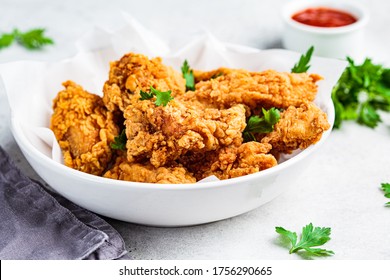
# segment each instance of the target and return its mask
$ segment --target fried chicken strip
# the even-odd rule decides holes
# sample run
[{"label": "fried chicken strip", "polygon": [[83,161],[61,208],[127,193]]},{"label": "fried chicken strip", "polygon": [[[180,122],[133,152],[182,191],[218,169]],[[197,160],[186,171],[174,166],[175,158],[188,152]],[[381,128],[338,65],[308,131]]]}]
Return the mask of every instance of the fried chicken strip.
[{"label": "fried chicken strip", "polygon": [[149,91],[150,85],[162,91],[171,90],[173,96],[179,95],[185,92],[185,81],[181,74],[170,67],[163,65],[160,57],[151,59],[141,54],[130,53],[125,55],[119,60],[110,63],[109,79],[105,82],[103,89],[104,94],[103,99],[105,106],[111,111],[119,110],[123,112],[127,106],[135,102],[140,98],[139,94],[140,90]]},{"label": "fried chicken strip", "polygon": [[236,105],[226,110],[198,107],[200,104],[183,103],[179,99],[175,99],[169,102],[167,106],[156,106],[152,100],[146,100],[137,102],[127,107],[124,114],[125,118],[126,132],[128,141],[126,145],[127,151],[127,157],[130,162],[138,162],[148,158],[153,166],[158,167],[177,159],[189,151],[200,152],[215,150],[220,147],[227,146],[238,141],[242,141],[242,132],[246,126],[245,119],[245,109],[243,105]]},{"label": "fried chicken strip", "polygon": [[171,183],[169,184],[184,183],[195,183],[196,181],[195,177],[190,173],[180,164],[172,164],[169,166],[159,167],[157,168],[149,163],[144,164],[138,163],[132,163],[128,162],[126,158],[122,157],[118,157],[116,161],[115,165],[108,171],[104,174],[104,177],[114,179],[130,181],[136,182],[159,183],[164,184]]},{"label": "fried chicken strip", "polygon": [[67,166],[90,174],[101,175],[106,168],[112,156],[112,152],[109,144],[119,132],[112,113],[107,111],[102,101],[101,97],[87,92],[82,87],[71,81],[63,82],[65,89],[59,92],[53,103],[54,112],[51,119],[50,128],[54,133],[64,155],[64,161]]},{"label": "fried chicken strip", "polygon": [[278,72],[273,70],[269,70],[261,72],[249,72],[245,70],[234,70],[222,68],[206,73],[198,74],[198,79],[202,79],[222,73],[221,75],[209,80],[202,80],[196,84],[194,96],[200,100],[207,103],[211,103],[218,108],[228,108],[235,104],[244,104],[248,106],[252,109],[259,107],[269,108],[274,107],[286,109],[290,106],[299,106],[304,102],[313,101],[317,92],[317,87],[316,82],[322,79],[319,75],[315,74]]},{"label": "fried chicken strip", "polygon": [[273,155],[268,153],[272,147],[271,145],[252,141],[239,145],[232,145],[213,151],[208,152],[204,154],[194,153],[188,156],[183,157],[180,162],[183,162],[190,172],[194,173],[197,180],[200,180],[209,176],[214,175],[222,180],[225,179],[233,178],[258,172],[272,167],[277,165],[277,161]]},{"label": "fried chicken strip", "polygon": [[282,112],[279,122],[274,127],[274,131],[265,135],[266,136],[261,135],[257,138],[263,143],[267,143],[271,144],[274,152],[285,153],[290,153],[294,150],[299,149],[304,149],[320,140],[324,131],[328,130],[330,126],[327,120],[327,115],[313,103],[304,103],[297,108],[291,106],[286,110]]}]

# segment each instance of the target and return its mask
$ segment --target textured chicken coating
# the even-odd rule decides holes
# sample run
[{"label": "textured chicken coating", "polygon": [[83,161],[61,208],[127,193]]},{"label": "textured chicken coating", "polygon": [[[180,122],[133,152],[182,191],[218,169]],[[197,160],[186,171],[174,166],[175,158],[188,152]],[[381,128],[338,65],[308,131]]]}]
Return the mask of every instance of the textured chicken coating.
[{"label": "textured chicken coating", "polygon": [[236,72],[241,71],[245,73],[245,72],[249,72],[248,71],[240,69],[234,69],[221,67],[210,71],[207,71],[193,70],[194,80],[195,78],[195,83],[197,83],[201,81],[206,81],[217,78],[223,75],[227,75],[233,72]]},{"label": "textured chicken coating", "polygon": [[242,142],[242,132],[246,126],[245,117],[245,109],[243,105],[237,105],[225,110],[199,107],[199,104],[183,103],[179,99],[175,99],[169,102],[167,106],[156,106],[152,100],[146,100],[138,102],[128,106],[124,114],[125,120],[127,140],[127,157],[130,162],[140,161],[148,158],[153,166],[158,167],[177,159],[189,151],[200,152],[204,152],[217,149],[221,147],[230,145],[235,142]]},{"label": "textured chicken coating", "polygon": [[65,89],[59,92],[53,103],[54,112],[51,119],[51,127],[62,150],[64,155],[64,163],[68,166],[84,172],[97,175],[101,175],[106,168],[112,157],[112,152],[109,145],[114,139],[119,132],[112,113],[107,111],[102,101],[101,97],[87,92],[82,87],[71,81],[63,82]]},{"label": "textured chicken coating", "polygon": [[[317,142],[329,127],[326,116],[313,102],[317,91],[316,82],[322,78],[315,74],[301,74],[283,73],[270,70],[259,72],[251,72],[240,69],[221,68],[208,72],[194,71],[196,86],[194,91],[185,91],[185,81],[179,72],[162,64],[161,58],[148,59],[145,55],[128,53],[119,60],[111,63],[109,76],[103,88],[103,99],[87,92],[73,82],[64,83],[65,89],[59,93],[54,102],[54,112],[51,122],[51,127],[55,134],[64,153],[66,165],[85,172],[110,178],[131,181],[157,183],[192,183],[214,174],[220,179],[227,179],[254,173],[277,165],[276,155],[298,149],[303,149]],[[246,125],[246,120],[251,115],[261,113],[261,109],[271,107],[282,109],[280,121],[276,124],[273,133],[255,135],[259,142],[243,143],[242,133]],[[156,106],[154,97],[148,100],[140,100],[140,91],[149,92],[151,86],[160,91],[171,91],[174,98],[165,106]],[[123,127],[123,120],[125,120],[127,142],[125,150],[116,153],[117,157],[115,163],[110,145]]]},{"label": "textured chicken coating", "polygon": [[151,59],[141,54],[130,53],[125,55],[119,60],[110,63],[109,79],[105,82],[103,89],[104,94],[103,99],[105,106],[111,111],[119,110],[123,112],[128,105],[138,101],[140,94],[140,90],[149,91],[151,86],[162,91],[172,90],[172,96],[180,95],[185,92],[185,81],[181,74],[170,67],[163,65],[160,57]]},{"label": "textured chicken coating", "polygon": [[128,162],[126,158],[122,157],[118,157],[116,161],[115,165],[108,171],[103,176],[107,178],[138,182],[158,183],[165,184],[169,183],[173,184],[182,183],[195,183],[196,181],[195,177],[190,173],[184,167],[179,164],[174,163],[168,166],[160,167],[157,168],[149,163],[144,164],[140,163],[132,163]]},{"label": "textured chicken coating", "polygon": [[[286,109],[290,106],[299,106],[304,102],[313,101],[317,92],[317,87],[316,82],[322,78],[317,74],[277,72],[273,70],[269,70],[261,72],[250,72],[243,70],[233,70],[223,68],[212,71],[211,75],[216,75],[216,73],[224,73],[212,79],[200,81],[196,86],[194,95],[201,101],[210,103],[219,108],[228,108],[235,104],[244,104],[248,106],[252,109],[259,107],[269,108],[273,107]],[[206,73],[202,76],[199,72],[198,79],[204,79],[208,76]]]},{"label": "textured chicken coating", "polygon": [[277,161],[273,155],[268,153],[272,147],[271,145],[252,141],[239,145],[232,145],[213,151],[208,152],[204,154],[194,153],[182,158],[183,163],[187,166],[189,171],[193,173],[197,180],[200,180],[209,176],[214,175],[222,180],[225,179],[233,178],[258,172],[272,167],[277,165]]},{"label": "textured chicken coating", "polygon": [[298,108],[291,106],[286,110],[281,113],[280,120],[274,127],[274,131],[265,135],[263,138],[261,134],[258,138],[263,143],[268,143],[272,145],[273,151],[281,153],[290,153],[294,150],[299,149],[304,149],[320,140],[323,132],[330,128],[330,124],[328,123],[327,116],[324,112],[313,103],[304,103]]}]

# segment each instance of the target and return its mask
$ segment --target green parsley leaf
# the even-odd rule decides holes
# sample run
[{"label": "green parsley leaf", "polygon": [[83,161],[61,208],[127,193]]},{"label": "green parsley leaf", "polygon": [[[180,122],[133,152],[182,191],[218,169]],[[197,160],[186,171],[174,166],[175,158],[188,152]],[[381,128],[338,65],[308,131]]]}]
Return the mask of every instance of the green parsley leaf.
[{"label": "green parsley leaf", "polygon": [[145,92],[141,90],[140,92],[141,98],[140,96],[140,100],[146,100],[150,99],[154,96],[156,96],[156,98],[155,105],[160,106],[162,105],[165,106],[169,103],[168,102],[174,99],[171,95],[171,90],[169,90],[165,92],[160,91],[156,89],[152,86],[150,86],[150,93]]},{"label": "green parsley leaf", "polygon": [[268,110],[262,108],[263,117],[257,116],[251,116],[248,121],[246,126],[243,132],[243,137],[245,142],[254,141],[256,141],[256,138],[253,133],[268,133],[273,131],[274,129],[274,125],[279,121],[280,117],[280,112],[277,108],[272,108]]},{"label": "green parsley leaf", "polygon": [[324,244],[330,240],[331,229],[324,227],[313,227],[312,223],[311,223],[303,227],[301,236],[299,242],[297,242],[298,238],[296,233],[285,229],[282,227],[275,227],[276,232],[285,237],[290,241],[292,246],[288,253],[292,254],[300,250],[304,250],[311,254],[315,256],[325,256],[332,255],[335,253],[332,251],[320,248],[312,248],[315,247],[320,246]]},{"label": "green parsley leaf", "polygon": [[159,91],[151,87],[151,90],[152,94],[156,96],[156,98],[155,105],[160,106],[162,105],[165,106],[169,103],[168,102],[174,99],[171,95],[171,90],[169,90],[165,92]]},{"label": "green parsley leaf", "polygon": [[28,49],[33,50],[41,49],[43,46],[54,43],[52,39],[44,36],[45,29],[39,28],[37,29],[32,29],[28,31],[23,33],[21,32],[17,29],[14,30],[14,35],[17,42],[23,46]]},{"label": "green parsley leaf", "polygon": [[126,136],[126,131],[127,130],[123,129],[119,136],[114,137],[114,142],[110,144],[110,145],[112,149],[121,150],[125,150],[126,148],[127,137]]},{"label": "green parsley leaf", "polygon": [[384,85],[388,88],[390,87],[390,69],[385,69],[382,74],[382,81]]},{"label": "green parsley leaf", "polygon": [[[384,192],[384,196],[387,198],[390,198],[390,184],[388,183],[383,183],[382,182],[381,187]],[[386,206],[390,207],[390,202],[388,202],[387,201]]]},{"label": "green parsley leaf", "polygon": [[184,74],[189,72],[190,70],[190,68],[187,60],[184,60],[183,64],[181,68],[181,69],[183,76]]},{"label": "green parsley leaf", "polygon": [[297,240],[297,234],[294,232],[292,232],[283,228],[284,227],[275,227],[276,232],[282,235],[283,236],[287,237],[289,241],[290,241],[293,247],[296,246]]},{"label": "green parsley leaf", "polygon": [[363,124],[367,126],[372,128],[376,127],[379,122],[381,122],[381,119],[379,115],[376,111],[374,107],[372,106],[367,102],[366,102],[362,104],[360,109],[357,121],[361,124]]},{"label": "green parsley leaf", "polygon": [[221,72],[217,73],[214,73],[216,74],[212,75],[210,79],[215,79],[223,75],[223,73]]},{"label": "green parsley leaf", "polygon": [[186,81],[186,90],[195,90],[195,81],[193,73],[193,70],[191,69],[190,68],[187,60],[185,60],[181,68],[182,73],[183,77]]},{"label": "green parsley leaf", "polygon": [[14,29],[12,33],[5,33],[1,35],[0,40],[0,49],[2,48],[9,47],[15,40],[19,44],[26,48],[30,50],[34,50],[41,49],[43,46],[54,43],[52,39],[44,36],[45,29],[40,28],[36,29],[32,29],[26,32],[20,32],[18,29]]},{"label": "green parsley leaf", "polygon": [[12,33],[5,33],[1,35],[0,40],[0,49],[3,48],[5,48],[9,46],[13,43],[14,39],[14,34]]},{"label": "green parsley leaf", "polygon": [[386,69],[381,65],[372,63],[371,59],[366,58],[364,62],[360,65],[356,65],[351,58],[347,57],[349,64],[341,76],[338,82],[332,91],[332,98],[336,111],[334,128],[340,128],[343,120],[353,120],[363,125],[374,128],[382,121],[378,112],[380,110],[390,112],[390,69]]},{"label": "green parsley leaf", "polygon": [[311,59],[311,57],[314,51],[314,47],[312,46],[311,46],[306,53],[306,54],[301,56],[298,62],[294,66],[291,70],[292,73],[302,73],[307,72],[307,71],[310,67],[309,63]]},{"label": "green parsley leaf", "polygon": [[147,100],[152,98],[153,97],[153,93],[148,93],[141,90],[140,92],[141,98],[140,96],[140,100]]},{"label": "green parsley leaf", "polygon": [[243,136],[244,142],[257,141],[256,138],[252,132],[244,131],[243,132]]}]

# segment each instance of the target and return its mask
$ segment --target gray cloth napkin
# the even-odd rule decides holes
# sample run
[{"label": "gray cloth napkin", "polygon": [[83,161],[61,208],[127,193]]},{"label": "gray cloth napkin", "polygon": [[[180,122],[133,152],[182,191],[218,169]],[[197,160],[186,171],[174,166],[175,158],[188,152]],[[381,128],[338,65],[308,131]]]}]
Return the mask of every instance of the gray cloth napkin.
[{"label": "gray cloth napkin", "polygon": [[0,145],[0,259],[114,259],[127,259],[127,253],[124,242],[119,233],[100,217],[76,205],[57,194],[49,193],[39,182],[33,181],[26,176],[17,168],[8,155]]}]

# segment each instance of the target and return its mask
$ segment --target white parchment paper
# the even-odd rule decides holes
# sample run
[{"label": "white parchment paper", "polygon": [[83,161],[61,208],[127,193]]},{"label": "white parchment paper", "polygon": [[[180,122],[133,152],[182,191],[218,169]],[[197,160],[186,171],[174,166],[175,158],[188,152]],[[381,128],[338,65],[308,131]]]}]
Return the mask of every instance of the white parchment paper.
[{"label": "white parchment paper", "polygon": [[[161,56],[164,64],[171,66],[179,71],[184,59],[188,60],[192,68],[202,70],[211,70],[219,67],[242,68],[252,71],[259,71],[270,69],[289,72],[293,66],[298,60],[301,54],[284,50],[260,50],[238,45],[227,44],[219,41],[210,34],[206,34],[181,47],[170,48],[166,42],[156,36],[128,15],[123,15],[128,24],[117,31],[111,32],[96,28],[82,38],[77,44],[78,52],[75,56],[68,59],[56,62],[23,61],[8,63],[0,65],[0,74],[6,90],[13,119],[19,123],[31,144],[41,152],[55,161],[62,162],[61,152],[53,133],[49,128],[53,99],[62,88],[62,82],[72,80],[81,85],[88,91],[102,96],[103,83],[108,79],[109,62],[118,59],[128,52],[136,52],[144,54],[150,57]],[[319,74],[325,78],[318,83],[319,91],[315,102],[322,108],[329,107],[331,90],[340,76],[346,65],[345,61],[324,58],[312,57],[310,72]]]}]

